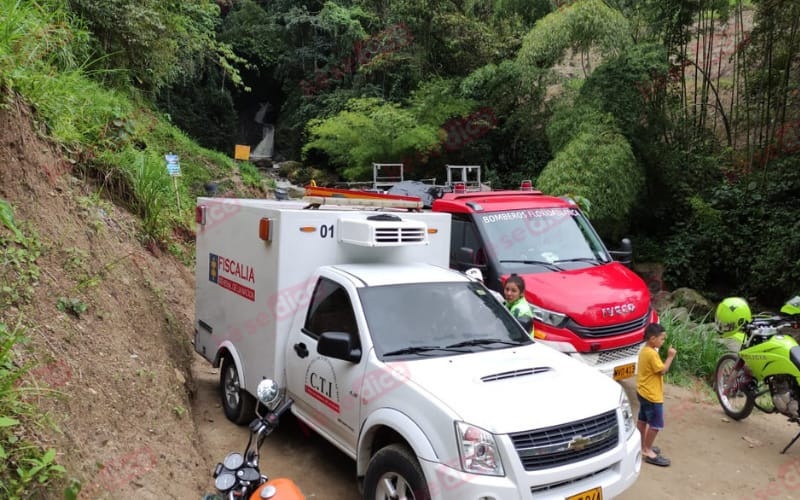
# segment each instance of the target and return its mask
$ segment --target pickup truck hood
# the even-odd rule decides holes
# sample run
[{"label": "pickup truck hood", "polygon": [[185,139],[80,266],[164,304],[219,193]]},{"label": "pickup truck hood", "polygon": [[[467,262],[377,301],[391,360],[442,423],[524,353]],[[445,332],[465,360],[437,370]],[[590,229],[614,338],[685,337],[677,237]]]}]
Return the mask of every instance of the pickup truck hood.
[{"label": "pickup truck hood", "polygon": [[621,389],[618,384],[595,370],[544,345],[539,343],[526,346],[406,362],[408,381],[416,385],[447,406],[463,421],[497,434],[502,434],[552,426],[597,415],[618,407]]},{"label": "pickup truck hood", "polygon": [[560,272],[548,272],[522,275],[525,282],[526,298],[529,302],[553,311],[566,314],[581,325],[589,327],[607,326],[627,322],[642,317],[648,310],[650,303],[650,294],[643,280],[633,272],[621,264],[615,262],[599,266]]}]

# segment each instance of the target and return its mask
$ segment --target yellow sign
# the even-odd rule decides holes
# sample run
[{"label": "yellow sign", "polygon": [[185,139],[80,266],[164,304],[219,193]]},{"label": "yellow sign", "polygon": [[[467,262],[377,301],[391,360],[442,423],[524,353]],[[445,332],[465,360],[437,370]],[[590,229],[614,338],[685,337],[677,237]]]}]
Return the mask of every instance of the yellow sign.
[{"label": "yellow sign", "polygon": [[234,160],[243,160],[247,161],[250,157],[250,147],[245,145],[235,145],[235,149]]}]

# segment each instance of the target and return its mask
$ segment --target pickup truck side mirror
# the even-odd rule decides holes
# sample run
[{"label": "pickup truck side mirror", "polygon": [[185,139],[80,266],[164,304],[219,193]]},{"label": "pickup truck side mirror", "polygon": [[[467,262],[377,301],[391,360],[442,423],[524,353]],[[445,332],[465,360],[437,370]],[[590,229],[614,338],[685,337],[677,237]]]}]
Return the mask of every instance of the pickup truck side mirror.
[{"label": "pickup truck side mirror", "polygon": [[623,238],[621,241],[621,246],[619,251],[611,251],[609,252],[613,258],[621,263],[627,267],[631,268],[632,262],[632,244],[629,238]]},{"label": "pickup truck side mirror", "polygon": [[517,318],[517,320],[522,326],[525,331],[530,335],[530,334],[533,330],[534,326],[534,321],[533,317],[526,317],[524,318]]},{"label": "pickup truck side mirror", "polygon": [[[476,251],[469,247],[460,247],[456,253],[456,265],[467,268],[476,268],[482,271],[486,270],[487,266],[485,262],[485,257],[482,250],[477,250],[478,259],[476,259]],[[481,262],[476,262],[476,260],[483,261]]]},{"label": "pickup truck side mirror", "polygon": [[320,355],[357,363],[361,358],[361,351],[360,346],[355,345],[351,334],[344,332],[332,331],[322,332],[318,339],[317,351]]},{"label": "pickup truck side mirror", "polygon": [[474,249],[467,247],[460,247],[456,253],[456,258],[457,264],[465,266],[474,266]]}]

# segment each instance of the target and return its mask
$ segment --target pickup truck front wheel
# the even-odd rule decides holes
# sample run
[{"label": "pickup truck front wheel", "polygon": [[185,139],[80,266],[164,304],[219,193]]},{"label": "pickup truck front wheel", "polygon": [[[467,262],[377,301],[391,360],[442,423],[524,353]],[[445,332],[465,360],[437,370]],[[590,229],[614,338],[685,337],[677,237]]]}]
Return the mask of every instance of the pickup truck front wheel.
[{"label": "pickup truck front wheel", "polygon": [[226,417],[231,421],[239,425],[248,423],[252,420],[255,407],[255,398],[246,391],[241,385],[239,376],[235,364],[230,356],[226,354],[222,359],[220,375],[220,383],[221,401]]},{"label": "pickup truck front wheel", "polygon": [[430,500],[430,494],[421,468],[413,453],[405,446],[401,444],[391,444],[381,449],[371,458],[366,473],[364,483],[364,498],[370,500]]}]

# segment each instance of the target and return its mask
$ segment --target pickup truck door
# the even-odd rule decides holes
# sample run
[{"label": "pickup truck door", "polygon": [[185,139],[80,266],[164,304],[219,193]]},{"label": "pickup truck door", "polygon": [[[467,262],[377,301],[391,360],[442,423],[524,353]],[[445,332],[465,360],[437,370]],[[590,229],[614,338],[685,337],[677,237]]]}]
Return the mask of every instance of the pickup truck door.
[{"label": "pickup truck door", "polygon": [[289,334],[286,354],[287,390],[295,402],[293,412],[313,426],[315,430],[330,440],[345,452],[355,457],[359,427],[360,400],[358,395],[365,371],[368,356],[363,351],[359,361],[351,361],[320,355],[317,350],[319,336],[326,331],[342,332],[350,334],[356,346],[363,346],[360,335],[364,330],[363,314],[357,314],[361,308],[354,309],[353,304],[359,304],[356,289],[347,279],[340,279],[331,271],[320,276],[315,286],[305,317],[301,314],[293,321]]}]

